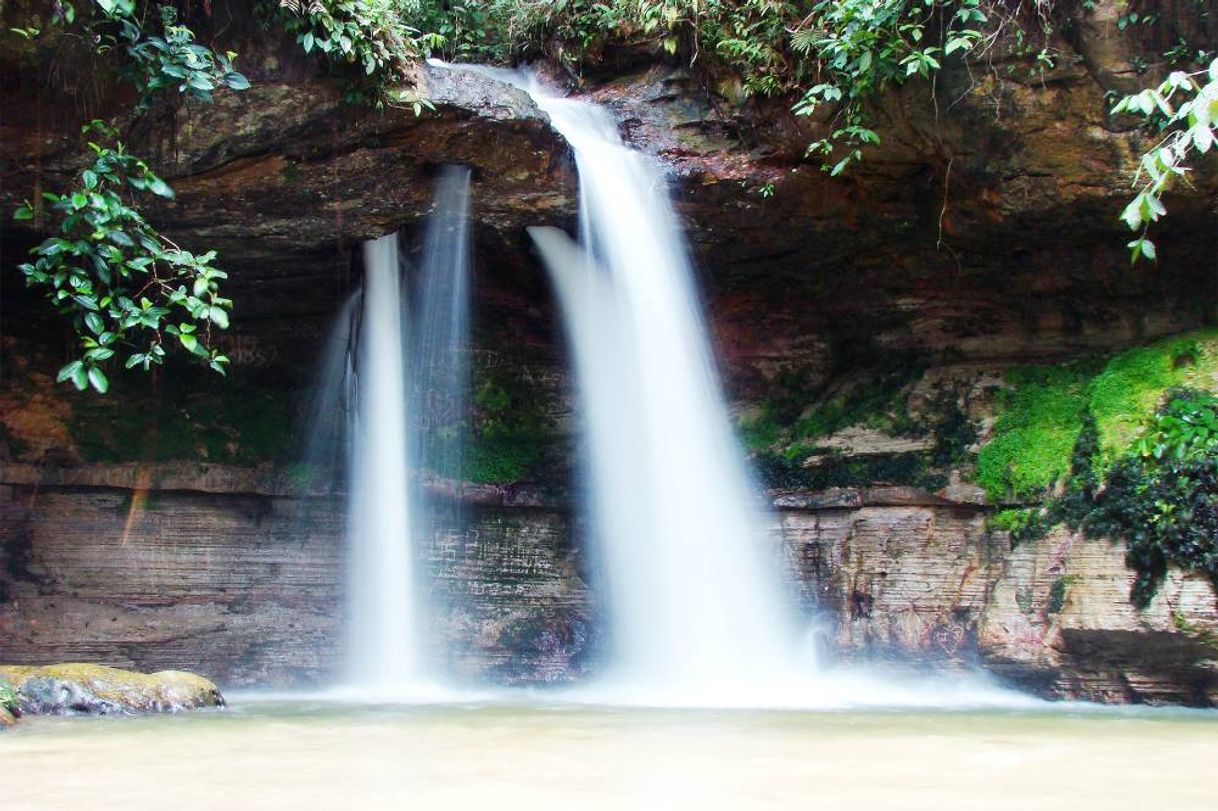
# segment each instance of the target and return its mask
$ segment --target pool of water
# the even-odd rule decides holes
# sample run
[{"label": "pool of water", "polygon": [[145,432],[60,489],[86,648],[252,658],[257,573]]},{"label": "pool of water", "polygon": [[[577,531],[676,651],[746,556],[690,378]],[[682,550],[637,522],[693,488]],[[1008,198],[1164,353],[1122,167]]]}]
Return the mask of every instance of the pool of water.
[{"label": "pool of water", "polygon": [[1211,770],[1218,757],[1218,712],[1098,708],[1075,705],[960,711],[842,710],[838,711],[674,710],[506,702],[368,705],[330,701],[238,697],[227,710],[141,718],[29,718],[0,738],[0,809],[376,809],[651,809],[1071,809],[1208,809],[1217,807]]}]

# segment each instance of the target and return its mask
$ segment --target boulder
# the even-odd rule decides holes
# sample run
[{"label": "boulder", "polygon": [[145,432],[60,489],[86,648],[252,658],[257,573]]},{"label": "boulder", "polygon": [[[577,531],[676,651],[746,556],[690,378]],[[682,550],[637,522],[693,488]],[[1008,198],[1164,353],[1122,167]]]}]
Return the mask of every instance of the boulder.
[{"label": "boulder", "polygon": [[178,711],[208,707],[223,707],[225,702],[215,683],[197,675],[180,671],[164,671],[146,674],[93,664],[71,663],[46,666],[0,665],[0,677],[9,680],[17,690],[20,712],[36,715],[115,715]]}]

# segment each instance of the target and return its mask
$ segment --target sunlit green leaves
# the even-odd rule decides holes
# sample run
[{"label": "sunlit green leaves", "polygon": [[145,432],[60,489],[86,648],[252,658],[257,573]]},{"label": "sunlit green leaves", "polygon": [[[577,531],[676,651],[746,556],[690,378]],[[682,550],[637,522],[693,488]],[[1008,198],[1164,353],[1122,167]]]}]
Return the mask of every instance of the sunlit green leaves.
[{"label": "sunlit green leaves", "polygon": [[[427,49],[418,30],[405,24],[408,16],[418,16],[424,13],[422,3],[399,0],[281,0],[278,5],[285,29],[292,34],[305,52],[322,54],[333,65],[345,71],[351,79],[348,100],[372,103],[375,107],[394,100],[387,90],[388,85],[405,79],[407,60],[424,55]],[[423,109],[416,106],[416,115]]]},{"label": "sunlit green leaves", "polygon": [[1141,258],[1156,260],[1157,253],[1154,244],[1146,238],[1147,227],[1168,213],[1161,197],[1177,179],[1189,172],[1187,161],[1196,153],[1205,154],[1215,145],[1218,120],[1218,59],[1214,59],[1206,70],[1189,73],[1174,71],[1159,85],[1122,98],[1112,108],[1112,113],[1137,115],[1167,134],[1141,158],[1134,182],[1142,186],[1119,216],[1132,231],[1142,231],[1141,236],[1129,243],[1132,261],[1137,262]]}]

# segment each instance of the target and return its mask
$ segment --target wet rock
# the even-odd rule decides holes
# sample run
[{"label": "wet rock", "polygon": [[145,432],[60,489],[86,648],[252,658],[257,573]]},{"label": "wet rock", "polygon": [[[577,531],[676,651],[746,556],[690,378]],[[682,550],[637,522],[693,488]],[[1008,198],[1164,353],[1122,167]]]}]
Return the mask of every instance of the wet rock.
[{"label": "wet rock", "polygon": [[198,675],[180,671],[167,671],[145,674],[92,664],[71,663],[47,666],[0,665],[0,676],[9,680],[16,689],[22,712],[35,715],[114,715],[177,711],[224,706],[224,699],[214,683]]}]

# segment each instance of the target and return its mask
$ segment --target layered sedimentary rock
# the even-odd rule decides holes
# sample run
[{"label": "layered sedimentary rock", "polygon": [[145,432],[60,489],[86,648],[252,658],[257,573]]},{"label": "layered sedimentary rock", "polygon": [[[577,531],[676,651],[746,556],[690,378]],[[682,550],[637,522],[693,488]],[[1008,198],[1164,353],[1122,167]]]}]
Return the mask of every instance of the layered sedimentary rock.
[{"label": "layered sedimentary rock", "polygon": [[[1173,572],[1150,607],[1139,612],[1128,603],[1131,580],[1120,546],[1061,533],[1012,551],[1006,533],[986,531],[986,510],[899,487],[805,495],[801,506],[778,509],[772,539],[774,554],[800,584],[802,606],[825,633],[830,662],[920,662],[930,667],[984,666],[1018,685],[1045,695],[1103,700],[1210,704],[1218,702],[1218,614],[1213,588],[1202,578]],[[170,668],[200,671],[226,686],[314,686],[334,680],[343,648],[340,595],[343,583],[342,500],[176,490],[134,492],[119,487],[9,486],[6,491],[0,630],[5,660],[33,663],[79,659],[148,670]],[[473,681],[543,684],[577,680],[594,670],[600,635],[595,588],[568,512],[555,507],[472,506],[427,547],[431,642],[450,674]]]}]

